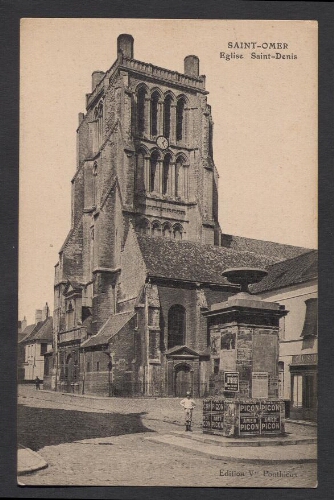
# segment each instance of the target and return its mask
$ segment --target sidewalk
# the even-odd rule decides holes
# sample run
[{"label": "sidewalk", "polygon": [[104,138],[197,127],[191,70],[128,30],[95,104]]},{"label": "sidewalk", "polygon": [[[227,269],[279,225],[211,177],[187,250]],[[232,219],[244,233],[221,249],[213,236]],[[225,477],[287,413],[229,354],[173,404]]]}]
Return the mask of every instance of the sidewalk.
[{"label": "sidewalk", "polygon": [[40,470],[48,467],[48,463],[37,453],[28,448],[20,447],[17,454],[17,475],[19,476]]}]

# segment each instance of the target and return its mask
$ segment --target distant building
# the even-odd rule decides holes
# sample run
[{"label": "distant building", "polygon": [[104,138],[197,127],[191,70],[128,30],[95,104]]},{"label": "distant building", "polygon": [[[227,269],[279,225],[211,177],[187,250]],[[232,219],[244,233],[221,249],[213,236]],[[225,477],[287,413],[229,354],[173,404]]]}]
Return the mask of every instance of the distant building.
[{"label": "distant building", "polygon": [[281,319],[280,331],[279,380],[280,397],[290,402],[290,416],[294,419],[317,420],[317,391],[318,337],[317,321],[318,293],[318,251],[311,251],[299,256],[273,265],[268,267],[268,275],[259,283],[251,287],[253,293],[261,294],[261,298],[280,303],[289,311],[286,317]]},{"label": "distant building", "polygon": [[18,335],[17,358],[17,381],[20,382],[24,380],[24,369],[25,351],[24,346],[25,345],[21,344],[21,340],[25,337],[26,334],[22,332],[24,332],[27,326],[27,321],[25,316],[24,319],[20,321],[18,321]]},{"label": "distant building", "polygon": [[38,376],[42,381],[44,376],[44,354],[52,348],[53,330],[53,318],[49,316],[49,309],[47,303],[43,310],[36,310],[36,319],[41,319],[41,320],[31,325],[26,326],[21,335],[23,336],[19,342],[19,352],[24,351],[22,366],[24,370],[24,376],[19,379],[19,381],[33,381]]},{"label": "distant building", "polygon": [[78,147],[77,168],[72,180],[72,205],[71,228],[59,253],[59,261],[55,267],[54,302],[54,352],[47,356],[50,387],[63,391],[99,394],[135,394],[181,396],[188,390],[199,396],[206,393],[213,364],[210,356],[206,318],[202,314],[212,303],[221,302],[238,289],[223,278],[222,273],[227,267],[265,267],[308,251],[295,247],[223,235],[218,222],[218,176],[213,157],[213,122],[205,85],[205,76],[199,74],[199,59],[193,55],[185,57],[183,74],[135,60],[132,35],[120,35],[117,42],[118,58],[107,72],[95,71],[92,76],[92,91],[86,97],[86,114],[80,113],[77,133]]}]

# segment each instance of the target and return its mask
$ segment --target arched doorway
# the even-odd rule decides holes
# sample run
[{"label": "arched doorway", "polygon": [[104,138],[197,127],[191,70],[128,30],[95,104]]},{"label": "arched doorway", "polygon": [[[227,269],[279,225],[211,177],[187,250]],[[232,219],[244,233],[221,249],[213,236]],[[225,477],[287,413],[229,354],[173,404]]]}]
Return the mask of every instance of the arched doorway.
[{"label": "arched doorway", "polygon": [[189,365],[184,363],[176,366],[174,374],[174,395],[177,397],[185,397],[187,391],[193,392],[193,371]]}]

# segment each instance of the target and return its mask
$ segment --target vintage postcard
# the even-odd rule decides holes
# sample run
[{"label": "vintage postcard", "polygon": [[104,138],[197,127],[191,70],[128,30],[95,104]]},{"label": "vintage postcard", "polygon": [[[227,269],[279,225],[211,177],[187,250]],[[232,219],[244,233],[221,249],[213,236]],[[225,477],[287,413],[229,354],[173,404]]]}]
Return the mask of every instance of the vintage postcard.
[{"label": "vintage postcard", "polygon": [[317,160],[318,26],[316,21],[209,20],[22,18],[20,36],[20,227],[18,369],[18,484],[28,486],[147,486],[313,488],[317,487],[317,370],[318,360],[317,311]]}]

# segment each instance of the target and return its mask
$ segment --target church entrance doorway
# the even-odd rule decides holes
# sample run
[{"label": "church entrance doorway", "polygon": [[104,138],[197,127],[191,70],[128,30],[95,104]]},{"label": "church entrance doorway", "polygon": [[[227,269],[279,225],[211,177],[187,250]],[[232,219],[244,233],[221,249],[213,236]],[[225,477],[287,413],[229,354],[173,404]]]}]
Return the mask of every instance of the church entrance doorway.
[{"label": "church entrance doorway", "polygon": [[174,393],[175,397],[185,397],[187,391],[193,392],[193,371],[188,364],[182,364],[175,367],[174,389]]}]

